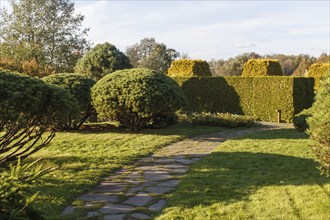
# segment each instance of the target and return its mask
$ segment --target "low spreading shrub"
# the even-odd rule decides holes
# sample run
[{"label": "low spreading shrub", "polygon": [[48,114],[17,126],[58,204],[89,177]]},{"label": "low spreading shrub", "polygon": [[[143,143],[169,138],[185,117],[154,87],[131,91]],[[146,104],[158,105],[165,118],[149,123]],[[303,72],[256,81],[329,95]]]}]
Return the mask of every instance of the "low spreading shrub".
[{"label": "low spreading shrub", "polygon": [[249,59],[244,65],[242,76],[254,76],[252,77],[261,76],[276,76],[274,75],[282,76],[283,74],[280,64],[278,60],[268,59]]},{"label": "low spreading shrub", "polygon": [[167,124],[174,116],[174,112],[182,107],[186,101],[180,88],[174,80],[160,72],[142,68],[133,68],[135,69],[120,70],[106,76],[97,82],[92,89],[92,101],[100,119],[105,120],[114,120],[118,121],[123,125],[128,127],[134,131],[138,131],[147,126],[157,126],[160,122]]},{"label": "low spreading shrub", "polygon": [[202,60],[189,60],[184,59],[180,60],[174,60],[171,64],[170,68],[168,70],[168,75],[172,77],[192,76],[211,76],[211,73],[209,65],[206,61]]},{"label": "low spreading shrub", "polygon": [[93,114],[94,110],[93,106],[91,104],[91,97],[90,92],[91,88],[95,83],[95,81],[86,77],[84,77],[78,74],[68,73],[62,73],[58,74],[54,74],[43,78],[44,81],[50,84],[58,86],[65,89],[70,92],[77,101],[78,105],[73,107],[77,109],[74,115],[70,115],[69,121],[65,125],[65,129],[71,128],[74,129],[79,129],[84,122]]},{"label": "low spreading shrub", "polygon": [[311,111],[311,116],[307,120],[309,127],[308,132],[312,141],[312,148],[320,165],[319,168],[323,174],[330,175],[330,109],[330,73],[328,73],[322,80],[320,83],[320,86],[315,98],[315,101],[312,106]]},{"label": "low spreading shrub", "polygon": [[293,121],[294,126],[296,129],[297,130],[303,132],[307,130],[308,129],[307,118],[311,116],[311,108],[307,109],[306,109],[299,113],[294,116]]},{"label": "low spreading shrub", "polygon": [[256,125],[257,123],[256,118],[249,116],[236,115],[228,113],[194,113],[190,114],[184,113],[180,113],[178,114],[179,120],[179,122],[186,124],[196,125],[213,126],[226,127],[230,128],[243,127],[251,127]]}]

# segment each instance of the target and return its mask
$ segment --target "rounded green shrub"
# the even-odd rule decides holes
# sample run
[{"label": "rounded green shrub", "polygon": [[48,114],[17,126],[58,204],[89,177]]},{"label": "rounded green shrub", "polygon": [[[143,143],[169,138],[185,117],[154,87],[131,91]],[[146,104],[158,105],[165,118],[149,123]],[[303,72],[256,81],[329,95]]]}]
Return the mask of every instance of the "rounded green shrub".
[{"label": "rounded green shrub", "polygon": [[180,109],[184,105],[185,101],[184,95],[176,82],[172,79],[162,73],[152,70],[141,68],[130,69],[117,71],[104,77],[96,83],[92,89],[92,101],[100,119],[105,120],[114,120],[118,121],[123,125],[128,127],[132,130],[137,131],[147,126],[157,125],[157,122],[161,121],[167,123],[167,119],[171,118],[176,110]]},{"label": "rounded green shrub", "polygon": [[251,77],[260,76],[274,76],[279,75],[277,76],[282,76],[283,74],[279,61],[274,59],[249,59],[244,65],[242,76],[253,76]]},{"label": "rounded green shrub", "polygon": [[320,77],[325,76],[325,75],[330,73],[330,63],[314,63],[316,64],[312,64],[309,68],[308,73],[308,77]]},{"label": "rounded green shrub", "polygon": [[172,77],[178,77],[187,76],[185,77],[192,76],[211,76],[211,73],[209,65],[206,61],[202,60],[192,60],[182,59],[180,60],[174,60],[171,64],[170,68],[168,70],[168,75]]},{"label": "rounded green shrub", "polygon": [[75,72],[83,75],[97,81],[104,76],[117,70],[126,69],[132,67],[130,63],[129,59],[125,54],[120,51],[113,45],[107,42],[102,44],[98,44],[90,51],[85,54],[77,63],[75,67]]},{"label": "rounded green shrub", "polygon": [[308,132],[312,141],[312,147],[317,159],[320,164],[320,170],[329,177],[330,173],[330,73],[329,73],[321,80],[319,89],[316,94],[315,101],[311,109],[311,116],[307,120],[309,127]]},{"label": "rounded green shrub", "polygon": [[77,109],[77,110],[75,115],[71,115],[69,120],[66,125],[67,128],[79,129],[82,124],[88,119],[88,117],[92,115],[94,111],[94,109],[91,103],[91,96],[90,91],[92,87],[95,83],[95,81],[89,78],[82,76],[78,74],[70,73],[61,73],[59,74],[54,74],[43,78],[44,81],[50,84],[58,86],[65,89],[72,94],[77,101],[78,105],[74,107]]},{"label": "rounded green shrub", "polygon": [[307,118],[311,116],[311,108],[307,109],[306,109],[295,115],[293,119],[293,123],[296,130],[303,132],[307,130],[308,129]]}]

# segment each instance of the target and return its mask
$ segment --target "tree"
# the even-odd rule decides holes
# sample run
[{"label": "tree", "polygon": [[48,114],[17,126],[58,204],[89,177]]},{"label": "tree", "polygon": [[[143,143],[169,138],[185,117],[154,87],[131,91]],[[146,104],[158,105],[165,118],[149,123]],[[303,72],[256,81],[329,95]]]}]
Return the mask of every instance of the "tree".
[{"label": "tree", "polygon": [[75,64],[85,50],[89,48],[89,43],[85,38],[89,29],[81,28],[84,16],[74,13],[74,4],[68,0],[9,0],[12,10],[11,14],[3,9],[0,15],[0,40],[1,48],[0,61],[5,60],[10,60],[17,64],[16,69],[22,72],[26,72],[31,75],[41,77],[56,72],[72,72]]},{"label": "tree", "polygon": [[125,54],[120,51],[113,45],[107,42],[102,44],[98,44],[90,51],[83,56],[77,63],[75,68],[75,72],[83,75],[97,81],[104,76],[117,70],[126,69],[132,67],[128,58]]},{"label": "tree", "polygon": [[154,38],[143,38],[140,42],[133,45],[127,48],[126,53],[130,60],[133,67],[137,68],[138,67],[148,68],[151,69],[166,73],[171,64],[173,60],[180,56],[180,53],[173,49],[169,48],[163,43],[157,43]]}]

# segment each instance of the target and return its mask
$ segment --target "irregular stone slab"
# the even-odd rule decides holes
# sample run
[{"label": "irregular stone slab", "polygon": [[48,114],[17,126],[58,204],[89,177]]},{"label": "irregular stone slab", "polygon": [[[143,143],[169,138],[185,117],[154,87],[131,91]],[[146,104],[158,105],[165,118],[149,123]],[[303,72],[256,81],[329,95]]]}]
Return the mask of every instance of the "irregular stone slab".
[{"label": "irregular stone slab", "polygon": [[148,187],[146,190],[151,193],[158,195],[160,195],[174,190],[174,188],[170,187]]},{"label": "irregular stone slab", "polygon": [[141,170],[148,171],[146,170],[151,171],[157,170],[160,169],[156,166],[141,166],[136,168],[137,170]]},{"label": "irregular stone slab", "polygon": [[151,219],[151,217],[142,213],[133,213],[131,216],[135,219]]},{"label": "irregular stone slab", "polygon": [[96,191],[111,192],[116,193],[121,192],[125,189],[127,185],[123,183],[119,182],[112,182],[104,181],[106,182],[102,182],[97,186],[92,189]]},{"label": "irregular stone slab", "polygon": [[105,215],[103,218],[103,220],[123,220],[125,216],[125,214],[116,214],[114,215]]},{"label": "irregular stone slab", "polygon": [[188,168],[181,168],[179,169],[175,169],[171,170],[171,172],[179,174],[183,174],[187,172],[188,170]]},{"label": "irregular stone slab", "polygon": [[147,158],[143,158],[137,161],[139,163],[149,163],[154,161],[154,157],[145,157]]},{"label": "irregular stone slab", "polygon": [[153,199],[148,193],[144,192],[139,192],[138,194],[132,197],[131,197],[125,201],[123,202],[126,204],[137,206],[143,206]]},{"label": "irregular stone slab", "polygon": [[135,209],[133,206],[126,205],[120,204],[114,204],[108,203],[103,207],[98,210],[103,214],[119,214],[131,212]]},{"label": "irregular stone slab", "polygon": [[176,163],[171,164],[163,165],[162,167],[169,169],[175,169],[186,168],[187,166],[182,164]]},{"label": "irregular stone slab", "polygon": [[195,162],[195,161],[188,159],[177,159],[176,161],[183,164],[188,165],[194,162]]},{"label": "irregular stone slab", "polygon": [[168,158],[161,158],[156,160],[155,159],[154,163],[166,164],[176,162],[172,159]]},{"label": "irregular stone slab", "polygon": [[159,200],[159,201],[155,203],[150,206],[149,205],[149,210],[157,212],[164,208],[166,204],[166,200]]},{"label": "irregular stone slab", "polygon": [[165,180],[175,178],[167,172],[161,171],[154,172],[146,171],[145,173],[144,171],[144,176],[145,180],[153,180],[157,181],[160,180]]},{"label": "irregular stone slab", "polygon": [[131,179],[138,179],[142,178],[142,176],[138,171],[134,171],[136,172],[133,172],[126,176],[125,179],[128,179],[126,178]]},{"label": "irregular stone slab", "polygon": [[87,218],[90,218],[98,216],[100,214],[98,212],[92,211],[93,212],[88,212],[87,214]]},{"label": "irregular stone slab", "polygon": [[118,197],[116,196],[111,195],[107,194],[84,194],[78,198],[81,199],[79,200],[94,202],[116,202],[118,201]]},{"label": "irregular stone slab", "polygon": [[180,182],[179,180],[175,179],[176,180],[172,180],[160,183],[156,186],[160,187],[173,187],[177,186]]},{"label": "irregular stone slab", "polygon": [[131,196],[135,194],[137,192],[143,189],[143,187],[141,186],[137,187],[134,187],[127,191],[128,192],[124,195],[127,196]]},{"label": "irregular stone slab", "polygon": [[75,208],[74,207],[70,205],[71,206],[67,206],[64,210],[61,215],[63,216],[73,214],[73,213],[75,210]]}]

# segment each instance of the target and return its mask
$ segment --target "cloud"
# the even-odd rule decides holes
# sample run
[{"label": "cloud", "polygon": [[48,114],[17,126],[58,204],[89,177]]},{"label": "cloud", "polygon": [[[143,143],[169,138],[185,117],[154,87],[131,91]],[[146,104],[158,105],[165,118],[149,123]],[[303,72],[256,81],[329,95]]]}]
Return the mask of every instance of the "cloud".
[{"label": "cloud", "polygon": [[238,48],[251,48],[256,46],[256,44],[251,42],[252,43],[247,42],[247,43],[240,44],[240,43],[235,44],[235,47]]}]

